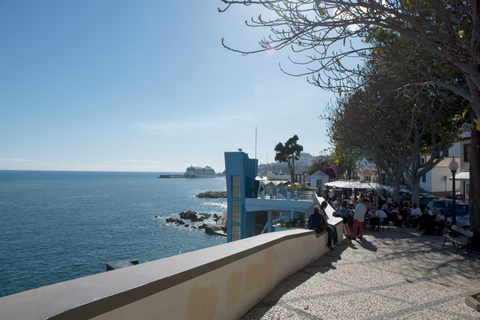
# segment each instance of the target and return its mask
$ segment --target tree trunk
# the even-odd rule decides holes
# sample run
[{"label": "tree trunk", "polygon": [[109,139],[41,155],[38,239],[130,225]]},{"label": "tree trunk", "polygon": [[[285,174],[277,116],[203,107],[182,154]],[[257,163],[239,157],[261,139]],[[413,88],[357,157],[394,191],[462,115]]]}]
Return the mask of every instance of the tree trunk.
[{"label": "tree trunk", "polygon": [[392,199],[393,203],[398,203],[399,201],[399,189],[400,188],[397,187],[393,188],[393,190]]},{"label": "tree trunk", "polygon": [[473,242],[473,246],[480,249],[480,131],[473,129],[471,132],[471,149],[470,168],[469,205],[470,225],[471,229],[474,233]]},{"label": "tree trunk", "polygon": [[294,177],[295,173],[295,169],[293,168],[295,168],[294,161],[296,160],[292,159],[294,160],[290,160],[292,161],[287,163],[289,166],[291,178],[291,182],[292,184],[295,183]]},{"label": "tree trunk", "polygon": [[414,176],[413,174],[411,186],[412,188],[412,196],[411,194],[412,203],[416,203],[418,208],[420,208],[420,201],[419,197],[420,189],[419,185],[420,181],[420,177],[416,174]]},{"label": "tree trunk", "polygon": [[403,177],[403,173],[402,166],[398,166],[396,170],[396,173],[393,182],[393,192],[392,199],[394,203],[399,201],[400,182]]}]

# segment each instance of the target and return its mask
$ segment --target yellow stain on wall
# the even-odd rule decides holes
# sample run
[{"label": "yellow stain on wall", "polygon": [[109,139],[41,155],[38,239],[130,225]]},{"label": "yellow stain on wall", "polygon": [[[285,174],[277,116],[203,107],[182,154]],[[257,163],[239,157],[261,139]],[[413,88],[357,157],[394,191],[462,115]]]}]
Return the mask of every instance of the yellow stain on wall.
[{"label": "yellow stain on wall", "polygon": [[264,267],[264,263],[254,265],[247,268],[246,272],[245,281],[245,291],[248,292],[260,287],[263,285]]},{"label": "yellow stain on wall", "polygon": [[266,250],[265,267],[265,285],[270,288],[273,284],[274,261],[274,247],[271,247]]},{"label": "yellow stain on wall", "polygon": [[216,313],[217,301],[217,286],[212,285],[205,287],[201,287],[197,284],[189,290],[188,299],[188,320],[197,320],[206,319],[204,320],[214,319]]},{"label": "yellow stain on wall", "polygon": [[273,279],[274,263],[275,263],[274,256],[274,247],[271,247],[266,250],[265,255],[265,263],[263,263],[248,267],[246,271],[245,282],[245,292],[251,291],[264,285],[263,281],[265,278],[265,285],[270,287],[273,283]]},{"label": "yellow stain on wall", "polygon": [[242,275],[242,271],[232,271],[228,279],[227,294],[227,309],[233,306],[238,300],[240,296],[241,286]]}]

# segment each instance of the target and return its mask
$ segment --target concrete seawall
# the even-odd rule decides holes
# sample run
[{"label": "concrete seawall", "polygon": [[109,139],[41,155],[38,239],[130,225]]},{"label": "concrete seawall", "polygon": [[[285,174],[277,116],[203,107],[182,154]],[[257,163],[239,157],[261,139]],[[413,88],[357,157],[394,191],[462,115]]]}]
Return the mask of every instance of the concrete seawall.
[{"label": "concrete seawall", "polygon": [[[266,296],[281,281],[327,253],[327,234],[316,235],[313,231],[298,229],[269,233],[193,252],[73,280],[15,294],[0,299],[0,319],[18,320],[35,319],[223,319],[238,319]],[[336,224],[339,238],[343,239],[342,226],[340,221]]]}]

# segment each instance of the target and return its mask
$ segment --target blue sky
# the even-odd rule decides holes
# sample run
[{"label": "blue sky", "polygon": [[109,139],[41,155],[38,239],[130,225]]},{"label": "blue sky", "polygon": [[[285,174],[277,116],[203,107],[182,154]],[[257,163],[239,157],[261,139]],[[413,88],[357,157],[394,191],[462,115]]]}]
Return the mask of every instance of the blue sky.
[{"label": "blue sky", "polygon": [[255,155],[255,127],[258,133],[257,154],[260,163],[273,162],[275,145],[297,134],[304,151],[316,155],[329,146],[324,122],[318,119],[326,104],[334,98],[332,94],[308,84],[304,77],[290,77],[280,72],[279,63],[288,68],[287,52],[275,51],[247,56],[228,51],[221,46],[221,38],[225,37],[227,43],[241,49],[258,49],[257,44],[265,30],[247,28],[243,21],[259,14],[256,7],[232,7],[225,13],[218,13],[217,8],[223,4],[219,1],[125,1],[121,0],[85,1],[19,1],[0,1],[0,170],[68,170],[182,172],[190,165],[210,165],[217,171],[224,171],[224,152],[242,148],[252,159]]}]

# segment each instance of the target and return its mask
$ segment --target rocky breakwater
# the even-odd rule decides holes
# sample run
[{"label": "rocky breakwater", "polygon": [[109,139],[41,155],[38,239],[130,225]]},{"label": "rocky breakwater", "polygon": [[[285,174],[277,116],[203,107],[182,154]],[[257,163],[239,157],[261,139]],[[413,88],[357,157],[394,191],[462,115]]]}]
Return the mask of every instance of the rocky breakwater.
[{"label": "rocky breakwater", "polygon": [[[195,211],[187,211],[179,213],[180,218],[176,218],[170,217],[165,219],[167,223],[173,223],[178,226],[182,225],[188,227],[199,229],[204,229],[210,225],[206,224],[207,223],[199,224],[200,223],[211,218],[212,214],[204,213],[198,213]],[[213,218],[216,224],[223,216],[217,214],[213,214]],[[190,221],[188,224],[186,220]],[[158,216],[155,217],[159,218]]]},{"label": "rocky breakwater", "polygon": [[227,191],[206,191],[196,195],[196,197],[201,198],[212,198],[216,199],[221,198],[227,198]]}]

